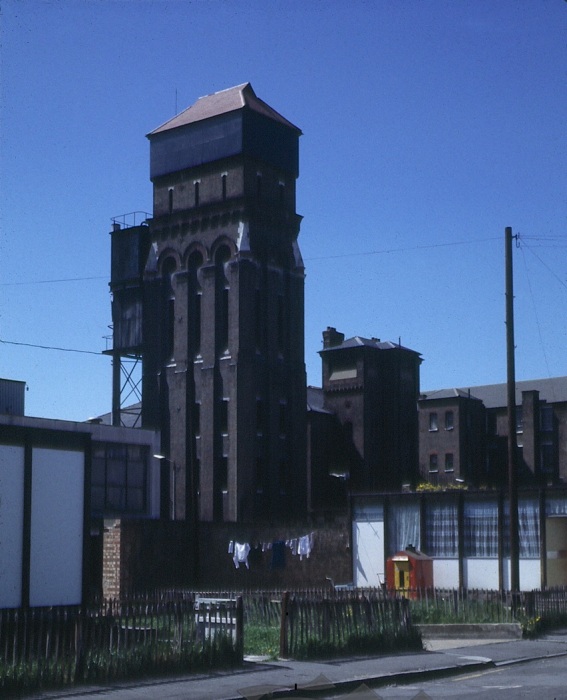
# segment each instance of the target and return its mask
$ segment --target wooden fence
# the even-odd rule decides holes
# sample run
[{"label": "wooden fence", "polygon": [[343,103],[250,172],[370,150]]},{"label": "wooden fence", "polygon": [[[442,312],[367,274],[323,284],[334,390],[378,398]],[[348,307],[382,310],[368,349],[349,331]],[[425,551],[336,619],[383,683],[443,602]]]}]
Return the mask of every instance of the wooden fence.
[{"label": "wooden fence", "polygon": [[404,590],[402,594],[410,600],[412,620],[417,623],[457,622],[462,623],[509,623],[536,617],[544,619],[551,623],[555,620],[567,618],[567,587],[543,590],[525,591],[517,593],[484,589],[428,589]]},{"label": "wooden fence", "polygon": [[19,690],[26,687],[112,679],[143,674],[193,670],[240,664],[243,658],[243,618],[242,599],[195,601],[194,596],[180,596],[176,599],[155,600],[141,597],[124,602],[105,601],[95,607],[67,607],[0,610],[0,690]]},{"label": "wooden fence", "polygon": [[567,587],[546,589],[542,591],[534,591],[525,594],[525,608],[530,617],[538,617],[552,622],[562,619],[564,623],[567,622]]},{"label": "wooden fence", "polygon": [[409,604],[405,598],[389,598],[376,591],[345,591],[338,595],[306,596],[296,593],[284,593],[281,605],[280,657],[300,658],[349,653],[421,648],[419,634],[411,624]]},{"label": "wooden fence", "polygon": [[427,623],[453,622],[458,623],[510,623],[516,621],[515,607],[518,601],[512,598],[511,594],[503,591],[476,589],[420,589],[403,592],[411,602],[412,615],[414,622]]},{"label": "wooden fence", "polygon": [[522,618],[540,618],[550,623],[567,622],[567,588],[520,593],[515,596],[501,591],[475,590],[419,590],[402,596],[378,589],[333,590],[328,588],[303,591],[219,591],[197,594],[192,591],[163,591],[158,594],[132,597],[125,601],[103,601],[88,607],[0,609],[0,693],[33,689],[45,685],[61,685],[85,681],[104,681],[127,676],[179,672],[239,664],[243,658],[243,643],[247,624],[279,629],[280,657],[300,658],[351,653],[417,648],[420,638],[413,624],[444,621],[465,622],[512,622]]}]

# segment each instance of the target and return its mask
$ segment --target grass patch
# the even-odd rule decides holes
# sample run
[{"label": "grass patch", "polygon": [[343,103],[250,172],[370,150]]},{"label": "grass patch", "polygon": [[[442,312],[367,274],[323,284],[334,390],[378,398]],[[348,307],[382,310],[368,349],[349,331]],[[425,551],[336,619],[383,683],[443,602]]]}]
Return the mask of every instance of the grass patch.
[{"label": "grass patch", "polygon": [[412,623],[417,624],[494,623],[513,621],[510,609],[503,604],[488,603],[481,601],[459,601],[458,605],[453,605],[451,601],[438,601],[434,602],[420,601],[411,601],[410,607]]},{"label": "grass patch", "polygon": [[395,634],[385,632],[381,633],[360,635],[350,635],[343,644],[339,645],[317,639],[308,639],[306,643],[297,646],[294,652],[294,658],[301,659],[331,658],[341,656],[376,654],[383,654],[392,652],[419,651],[423,649],[421,634],[417,629],[412,627],[408,631]]},{"label": "grass patch", "polygon": [[41,689],[54,688],[85,683],[93,683],[167,675],[174,673],[187,673],[239,666],[240,662],[230,636],[216,635],[215,639],[196,645],[192,644],[174,645],[164,642],[157,644],[140,644],[128,649],[87,649],[81,663],[73,655],[54,661],[27,661],[12,665],[0,663],[0,697],[15,697]]},{"label": "grass patch", "polygon": [[280,634],[280,626],[261,624],[246,624],[244,634],[244,655],[267,656],[271,659],[277,659],[279,654]]}]

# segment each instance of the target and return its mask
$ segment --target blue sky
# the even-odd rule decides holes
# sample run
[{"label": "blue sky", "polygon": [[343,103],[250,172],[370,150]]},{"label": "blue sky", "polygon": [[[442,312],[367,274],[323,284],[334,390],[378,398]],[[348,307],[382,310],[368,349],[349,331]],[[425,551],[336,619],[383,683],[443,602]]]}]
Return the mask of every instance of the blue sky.
[{"label": "blue sky", "polygon": [[[136,0],[3,0],[1,7],[0,376],[27,381],[26,412],[31,415],[81,420],[110,410],[112,366],[103,351],[110,321],[110,217],[136,210],[152,211],[147,133],[202,96],[249,80],[257,95],[302,129],[297,209],[304,218],[299,239],[306,266],[306,363],[309,384],[320,385],[321,332],[330,324],[346,334],[400,341],[423,355],[421,389],[470,386],[506,381],[504,270],[504,228],[509,225],[521,236],[514,252],[517,380],[567,375],[566,92],[565,88],[567,5],[563,0],[352,0],[348,2]],[[71,353],[32,345],[82,351]]]}]

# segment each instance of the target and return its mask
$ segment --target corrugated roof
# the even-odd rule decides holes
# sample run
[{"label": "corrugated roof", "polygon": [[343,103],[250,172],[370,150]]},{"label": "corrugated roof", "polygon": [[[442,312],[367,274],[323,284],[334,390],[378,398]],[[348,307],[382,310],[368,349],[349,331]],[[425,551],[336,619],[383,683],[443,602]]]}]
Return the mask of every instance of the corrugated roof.
[{"label": "corrugated roof", "polygon": [[[516,404],[520,405],[522,401],[522,391],[539,391],[539,398],[550,403],[556,403],[567,402],[567,376],[552,378],[520,381],[516,381]],[[507,402],[507,383],[495,384],[470,387],[470,392],[473,397],[482,400],[486,408],[496,408],[506,406]],[[469,389],[445,389],[421,392],[426,399],[448,398],[457,395],[468,396]]]},{"label": "corrugated roof", "polygon": [[235,111],[246,107],[295,130],[301,133],[300,129],[290,122],[255,95],[252,85],[248,82],[200,98],[192,105],[151,132],[149,136],[155,135],[166,131]]}]

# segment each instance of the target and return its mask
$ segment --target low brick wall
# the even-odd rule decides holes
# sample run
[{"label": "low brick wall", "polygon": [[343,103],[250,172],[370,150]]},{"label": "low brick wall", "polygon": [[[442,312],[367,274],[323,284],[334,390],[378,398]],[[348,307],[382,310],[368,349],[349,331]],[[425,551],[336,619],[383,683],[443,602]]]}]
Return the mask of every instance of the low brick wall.
[{"label": "low brick wall", "polygon": [[102,595],[106,598],[116,598],[132,592],[163,588],[187,587],[191,578],[190,545],[189,531],[186,522],[167,522],[155,520],[124,520],[117,519],[104,521],[102,568]]},{"label": "low brick wall", "polygon": [[[298,523],[284,526],[243,525],[231,523],[200,523],[199,530],[198,579],[193,576],[193,556],[189,525],[185,522],[167,522],[155,520],[106,520],[104,524],[102,566],[102,595],[107,598],[117,598],[132,592],[162,588],[237,589],[272,588],[319,588],[337,584],[351,583],[352,579],[352,567],[349,528],[346,518],[323,524]],[[312,533],[313,548],[308,558],[294,555],[289,547],[284,547],[284,560],[275,561],[272,543],[296,539]],[[230,541],[250,544],[248,568],[242,563],[237,569],[228,550]]]}]

